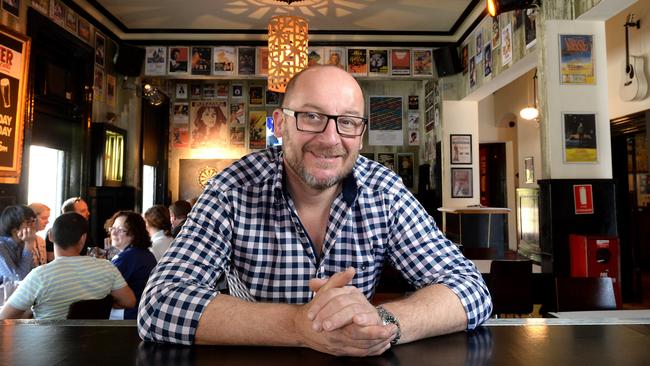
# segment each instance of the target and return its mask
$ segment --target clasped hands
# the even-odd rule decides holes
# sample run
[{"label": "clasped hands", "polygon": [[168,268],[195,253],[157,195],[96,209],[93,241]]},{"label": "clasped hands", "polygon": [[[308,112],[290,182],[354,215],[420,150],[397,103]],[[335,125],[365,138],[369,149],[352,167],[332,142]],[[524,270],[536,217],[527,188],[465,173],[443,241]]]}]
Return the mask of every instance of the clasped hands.
[{"label": "clasped hands", "polygon": [[324,352],[336,355],[365,356],[379,355],[390,348],[390,341],[397,335],[397,328],[394,324],[383,325],[376,309],[366,298],[360,290],[353,286],[347,286],[355,274],[355,269],[351,267],[344,271],[336,273],[328,279],[312,279],[309,283],[309,288],[317,294],[308,304],[303,305],[297,314],[296,323],[307,345],[311,348]]}]

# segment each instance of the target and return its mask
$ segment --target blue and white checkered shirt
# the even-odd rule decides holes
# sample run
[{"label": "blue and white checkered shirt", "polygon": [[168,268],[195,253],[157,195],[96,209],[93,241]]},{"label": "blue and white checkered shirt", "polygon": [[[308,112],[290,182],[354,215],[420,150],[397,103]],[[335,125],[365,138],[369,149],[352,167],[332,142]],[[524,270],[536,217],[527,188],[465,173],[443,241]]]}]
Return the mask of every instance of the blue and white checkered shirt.
[{"label": "blue and white checkered shirt", "polygon": [[192,344],[201,314],[209,303],[218,293],[216,286],[221,275],[225,272],[231,295],[250,301],[301,304],[308,303],[314,295],[307,286],[310,279],[328,277],[351,266],[357,270],[351,284],[360,289],[368,298],[372,297],[386,258],[410,282],[418,288],[433,284],[443,284],[457,294],[466,310],[469,329],[473,329],[489,317],[492,306],[489,293],[479,272],[438,229],[432,219],[394,173],[380,164],[362,157],[357,160],[351,176],[345,180],[343,189],[332,204],[322,254],[318,256],[297,214],[294,203],[283,183],[283,162],[281,148],[277,147],[247,155],[214,177],[193,208],[182,230],[151,275],[141,301],[138,319],[140,337],[150,341]]}]

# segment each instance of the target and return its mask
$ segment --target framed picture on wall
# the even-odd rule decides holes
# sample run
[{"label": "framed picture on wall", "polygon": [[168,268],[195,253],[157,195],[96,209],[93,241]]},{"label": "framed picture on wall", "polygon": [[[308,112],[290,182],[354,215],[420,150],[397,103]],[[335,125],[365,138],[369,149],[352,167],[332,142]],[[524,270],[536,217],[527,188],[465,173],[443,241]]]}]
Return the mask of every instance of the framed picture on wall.
[{"label": "framed picture on wall", "polygon": [[407,188],[413,188],[414,184],[414,165],[415,165],[413,153],[397,153],[397,171],[402,180],[404,184]]},{"label": "framed picture on wall", "polygon": [[596,127],[596,113],[580,113],[564,112],[562,120],[564,141],[563,145],[564,151],[564,163],[594,163],[598,162],[597,132]]},{"label": "framed picture on wall", "polygon": [[473,198],[472,172],[472,168],[451,168],[451,186],[452,190],[451,195],[452,198]]},{"label": "framed picture on wall", "polygon": [[104,36],[100,33],[96,31],[95,34],[95,64],[101,67],[104,67],[105,51],[105,40]]},{"label": "framed picture on wall", "polygon": [[451,134],[450,137],[450,164],[472,164],[472,136],[469,134]]},{"label": "framed picture on wall", "polygon": [[525,183],[530,184],[528,183],[533,183],[535,182],[534,173],[534,162],[533,157],[525,157],[524,161]]}]

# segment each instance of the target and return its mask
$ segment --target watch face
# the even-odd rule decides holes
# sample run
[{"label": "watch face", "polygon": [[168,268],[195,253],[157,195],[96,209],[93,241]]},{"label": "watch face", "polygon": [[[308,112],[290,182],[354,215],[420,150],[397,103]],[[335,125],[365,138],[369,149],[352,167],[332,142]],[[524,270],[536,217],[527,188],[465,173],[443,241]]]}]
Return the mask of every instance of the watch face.
[{"label": "watch face", "polygon": [[218,173],[218,171],[215,167],[206,166],[205,168],[201,169],[201,170],[198,175],[198,182],[201,187],[205,188],[208,182],[212,177]]}]

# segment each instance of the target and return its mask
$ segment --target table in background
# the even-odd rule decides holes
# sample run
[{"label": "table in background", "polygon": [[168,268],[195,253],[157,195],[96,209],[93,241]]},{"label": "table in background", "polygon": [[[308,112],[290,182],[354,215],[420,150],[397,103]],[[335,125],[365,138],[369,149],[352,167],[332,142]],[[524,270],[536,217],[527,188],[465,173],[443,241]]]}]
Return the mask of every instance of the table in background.
[{"label": "table in background", "polygon": [[511,210],[509,208],[489,207],[467,207],[457,208],[441,207],[437,210],[443,213],[442,230],[446,237],[452,241],[462,245],[466,248],[493,248],[496,252],[496,257],[501,258],[508,246],[508,240],[507,217]]},{"label": "table in background", "polygon": [[44,365],[249,365],[255,366],[276,364],[285,366],[300,365],[402,365],[568,365],[572,364],[603,365],[634,365],[647,364],[650,345],[650,321],[643,324],[617,324],[585,325],[579,321],[575,323],[562,319],[501,319],[488,321],[487,325],[473,332],[461,332],[397,346],[379,357],[361,358],[335,357],[304,348],[278,347],[211,346],[179,346],[142,342],[138,337],[134,321],[0,321],[0,364],[37,366]]},{"label": "table in background", "polygon": [[650,322],[650,309],[638,309],[636,310],[608,310],[586,311],[556,312],[549,312],[550,315],[556,318],[569,319],[601,320],[606,319],[614,319],[618,320],[622,319],[631,320],[641,320]]}]

